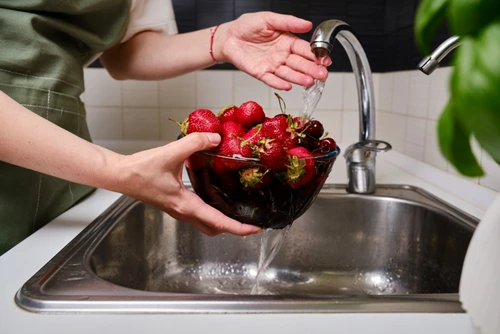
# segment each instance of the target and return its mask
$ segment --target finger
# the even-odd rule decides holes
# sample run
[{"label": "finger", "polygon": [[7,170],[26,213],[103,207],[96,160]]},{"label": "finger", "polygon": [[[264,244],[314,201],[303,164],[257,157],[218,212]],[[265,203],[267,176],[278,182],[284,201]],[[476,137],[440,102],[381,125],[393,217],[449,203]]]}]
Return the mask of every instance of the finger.
[{"label": "finger", "polygon": [[328,75],[328,70],[324,66],[316,64],[297,55],[290,55],[287,59],[286,64],[289,68],[293,70],[309,76],[315,79],[325,81]]},{"label": "finger", "polygon": [[314,78],[310,76],[300,72],[294,70],[287,66],[283,65],[278,68],[275,73],[276,76],[288,82],[302,86],[307,87],[312,86],[314,82]]},{"label": "finger", "polygon": [[290,48],[292,53],[303,57],[307,59],[316,62],[317,58],[311,49],[310,43],[295,36],[289,36],[294,39],[293,40]]},{"label": "finger", "polygon": [[169,144],[169,154],[173,155],[177,157],[181,160],[185,160],[194,153],[200,151],[211,149],[215,147],[220,143],[221,139],[220,135],[216,133],[200,132],[195,132],[185,136],[180,139]]},{"label": "finger", "polygon": [[307,41],[294,37],[295,39],[291,47],[292,54],[298,55],[314,62],[317,64],[322,65],[326,67],[330,66],[332,63],[330,56],[321,57],[321,58],[317,57],[312,51],[310,45]]},{"label": "finger", "polygon": [[312,26],[311,22],[291,15],[279,14],[275,13],[267,12],[264,18],[266,22],[275,30],[282,31],[288,31],[294,33],[305,33],[311,30]]},{"label": "finger", "polygon": [[266,73],[260,80],[269,86],[278,90],[281,90],[288,91],[292,89],[292,84],[289,82],[280,78],[277,76],[271,73]]},{"label": "finger", "polygon": [[186,223],[188,223],[201,232],[209,236],[216,236],[225,232],[222,231],[219,231],[208,226],[203,224],[203,223],[197,221],[187,222],[186,220]]}]

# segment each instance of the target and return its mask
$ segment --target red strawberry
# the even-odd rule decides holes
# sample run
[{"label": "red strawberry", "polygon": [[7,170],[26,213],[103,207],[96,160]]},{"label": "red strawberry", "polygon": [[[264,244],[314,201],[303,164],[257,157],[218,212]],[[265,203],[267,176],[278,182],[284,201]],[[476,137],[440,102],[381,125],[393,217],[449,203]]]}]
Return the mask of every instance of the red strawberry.
[{"label": "red strawberry", "polygon": [[239,138],[233,136],[229,136],[222,139],[217,150],[216,154],[223,155],[229,157],[237,157],[234,159],[227,159],[219,158],[223,164],[227,167],[232,170],[238,169],[249,163],[244,161],[236,159],[239,157],[252,157],[252,151],[249,146],[244,146]]},{"label": "red strawberry", "polygon": [[290,137],[286,138],[282,143],[283,146],[285,150],[288,150],[298,146],[299,144],[299,137],[296,136],[292,138]]},{"label": "red strawberry", "polygon": [[221,124],[221,134],[222,138],[230,136],[241,137],[245,134],[245,130],[244,129],[239,123],[232,121],[227,121]]},{"label": "red strawberry", "polygon": [[247,101],[240,105],[236,113],[236,118],[239,123],[245,128],[249,128],[263,122],[265,118],[265,114],[262,107],[257,103],[253,101]]},{"label": "red strawberry", "polygon": [[230,171],[230,170],[224,163],[224,158],[221,158],[214,155],[212,163],[212,168],[214,172],[218,175],[223,175]]},{"label": "red strawberry", "polygon": [[258,152],[259,157],[263,166],[269,169],[276,170],[282,170],[286,168],[287,159],[286,155],[286,151],[281,143],[276,141],[270,140],[264,140],[264,143]]},{"label": "red strawberry", "polygon": [[241,184],[243,184],[245,188],[252,188],[257,190],[262,188],[265,185],[270,182],[271,178],[269,171],[261,167],[253,166],[254,167],[245,168],[239,171],[240,176],[240,180]]},{"label": "red strawberry", "polygon": [[189,114],[188,118],[184,122],[180,123],[175,121],[181,128],[182,135],[186,135],[195,132],[206,132],[221,133],[221,126],[219,121],[217,117],[211,110],[205,109],[197,109]]},{"label": "red strawberry", "polygon": [[234,105],[230,105],[220,110],[217,116],[219,119],[221,123],[223,123],[229,121],[237,121],[236,115],[238,108],[238,107]]},{"label": "red strawberry", "polygon": [[306,184],[314,177],[316,171],[315,169],[314,160],[312,159],[312,155],[306,148],[298,146],[287,151],[289,165],[288,163],[287,172],[285,178],[288,186],[293,189],[297,189]]},{"label": "red strawberry", "polygon": [[285,148],[286,149],[294,147],[298,145],[298,137],[293,125],[293,118],[289,115],[283,114],[279,114],[274,117],[263,122],[262,127],[262,133],[265,138],[273,139],[282,143],[288,142]]},{"label": "red strawberry", "polygon": [[301,116],[293,117],[294,127],[296,131],[301,131],[304,129],[306,122],[307,122],[305,118]]},{"label": "red strawberry", "polygon": [[260,124],[256,126],[247,131],[242,137],[248,145],[257,145],[259,141],[263,139],[263,136],[261,130],[262,125]]}]

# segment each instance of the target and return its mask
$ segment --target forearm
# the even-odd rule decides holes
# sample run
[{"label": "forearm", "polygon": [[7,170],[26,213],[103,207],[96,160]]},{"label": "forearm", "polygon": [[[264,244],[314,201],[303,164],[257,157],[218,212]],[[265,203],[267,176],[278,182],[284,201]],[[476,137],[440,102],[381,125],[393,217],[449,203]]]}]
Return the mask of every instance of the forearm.
[{"label": "forearm", "polygon": [[113,163],[120,159],[119,155],[89,142],[63,129],[25,108],[0,91],[0,123],[3,127],[0,131],[0,160],[12,164],[78,183],[105,188],[113,188],[116,181],[110,179]]},{"label": "forearm", "polygon": [[[155,32],[149,31],[138,34],[129,40],[105,52],[101,57],[102,64],[115,79],[158,80],[167,79],[212,66],[214,62],[210,54],[211,29],[204,29],[198,31],[175,35],[165,35]],[[214,39],[213,50],[215,58],[219,61],[224,61],[221,51],[221,45],[224,33],[230,23],[225,23],[218,28],[217,35]]]}]

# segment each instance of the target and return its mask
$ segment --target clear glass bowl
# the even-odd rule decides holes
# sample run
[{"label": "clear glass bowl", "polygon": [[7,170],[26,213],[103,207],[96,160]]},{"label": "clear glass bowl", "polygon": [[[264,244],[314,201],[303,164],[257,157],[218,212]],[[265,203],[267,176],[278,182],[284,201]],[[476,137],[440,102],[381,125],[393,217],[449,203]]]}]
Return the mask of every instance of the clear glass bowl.
[{"label": "clear glass bowl", "polygon": [[[283,178],[283,170],[275,171],[270,169],[266,176],[268,182],[264,186],[252,187],[246,187],[241,181],[244,171],[254,167],[263,167],[259,159],[255,158],[241,158],[218,155],[209,151],[198,152],[189,157],[186,162],[186,167],[188,175],[194,190],[205,202],[230,217],[243,223],[255,225],[265,229],[281,229],[291,224],[307,210],[314,201],[326,180],[340,151],[338,146],[334,151],[309,158],[314,164],[315,173],[308,182],[296,189],[290,186]],[[220,168],[221,164],[231,166],[231,169]]]}]

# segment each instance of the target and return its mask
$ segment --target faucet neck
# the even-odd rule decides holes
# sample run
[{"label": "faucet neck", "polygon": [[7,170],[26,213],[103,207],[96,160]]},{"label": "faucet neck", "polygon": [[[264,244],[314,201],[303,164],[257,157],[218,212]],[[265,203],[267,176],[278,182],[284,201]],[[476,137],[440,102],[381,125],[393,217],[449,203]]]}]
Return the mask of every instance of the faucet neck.
[{"label": "faucet neck", "polygon": [[[327,56],[332,51],[333,47],[334,41],[338,40],[345,50],[351,63],[358,90],[359,112],[359,142],[349,147],[344,155],[348,166],[348,191],[354,193],[371,193],[375,191],[375,161],[376,153],[381,151],[376,147],[383,142],[375,140],[375,108],[374,93],[371,69],[365,53],[360,43],[352,31],[349,25],[342,21],[338,20],[328,20],[320,24],[315,30],[311,39],[311,49],[316,56],[321,57]],[[391,149],[388,143],[384,151]]]}]

